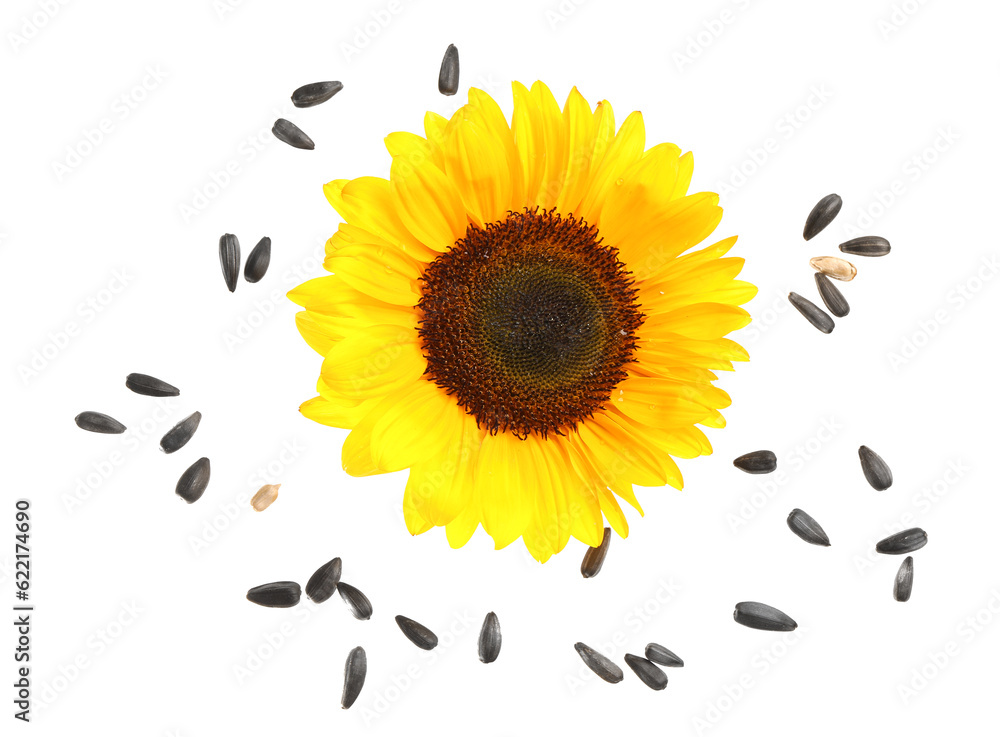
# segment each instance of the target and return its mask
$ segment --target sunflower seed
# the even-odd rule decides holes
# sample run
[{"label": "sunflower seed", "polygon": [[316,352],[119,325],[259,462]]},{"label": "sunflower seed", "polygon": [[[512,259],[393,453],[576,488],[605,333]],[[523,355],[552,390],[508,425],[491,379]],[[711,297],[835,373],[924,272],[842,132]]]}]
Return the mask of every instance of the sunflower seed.
[{"label": "sunflower seed", "polygon": [[123,424],[111,417],[101,413],[90,411],[86,411],[79,414],[75,417],[75,422],[79,428],[91,432],[105,434],[120,434],[125,432],[126,428]]},{"label": "sunflower seed", "polygon": [[440,67],[438,85],[440,94],[451,96],[457,93],[459,85],[459,58],[458,51],[455,45],[451,44],[447,48]]},{"label": "sunflower seed", "polygon": [[852,263],[839,258],[824,256],[811,258],[809,264],[816,270],[832,278],[842,281],[852,281],[858,272]]},{"label": "sunflower seed", "polygon": [[845,317],[850,311],[849,305],[840,291],[825,274],[819,273],[814,275],[817,287],[822,300],[827,308],[835,317]]},{"label": "sunflower seed", "polygon": [[247,282],[251,283],[255,283],[261,280],[264,276],[268,268],[270,259],[271,239],[265,235],[257,244],[249,255],[244,268],[244,276]]},{"label": "sunflower seed", "polygon": [[843,204],[839,194],[830,194],[820,200],[808,215],[803,232],[804,239],[808,241],[822,231],[838,214]]},{"label": "sunflower seed", "polygon": [[336,557],[316,570],[309,579],[305,589],[307,595],[314,603],[322,603],[329,599],[336,590],[341,577],[342,563],[340,557]]},{"label": "sunflower seed", "polygon": [[796,293],[790,292],[788,298],[795,308],[815,327],[822,332],[827,334],[831,333],[834,328],[834,323],[831,317],[813,303]]},{"label": "sunflower seed", "polygon": [[876,453],[866,446],[861,445],[858,452],[863,472],[867,481],[875,490],[880,491],[887,489],[892,485],[893,479],[891,471],[883,459]]},{"label": "sunflower seed", "polygon": [[367,670],[367,662],[366,653],[363,647],[359,646],[350,651],[345,664],[344,684],[341,703],[343,709],[348,709],[354,704],[362,689],[365,681]]},{"label": "sunflower seed", "polygon": [[494,612],[490,612],[485,618],[479,635],[478,646],[479,659],[484,663],[493,663],[497,658],[501,649],[502,639],[501,632],[497,616]]},{"label": "sunflower seed", "polygon": [[273,135],[279,140],[295,148],[309,150],[313,150],[315,145],[311,138],[293,123],[280,117],[274,124],[272,128]]},{"label": "sunflower seed", "polygon": [[251,500],[251,505],[254,510],[260,512],[266,509],[276,500],[281,484],[266,484],[259,489],[254,495]]},{"label": "sunflower seed", "polygon": [[649,660],[645,658],[631,654],[625,654],[624,660],[645,685],[654,690],[664,690],[669,682],[666,674]]},{"label": "sunflower seed", "polygon": [[160,447],[162,451],[168,454],[175,452],[187,444],[198,428],[202,417],[201,413],[196,411],[177,424],[163,436],[160,442]]},{"label": "sunflower seed", "polygon": [[126,387],[132,391],[138,394],[155,397],[159,397],[178,396],[180,392],[177,388],[163,381],[148,375],[137,373],[132,373],[127,376],[126,381]]},{"label": "sunflower seed", "polygon": [[238,239],[235,235],[227,233],[220,237],[219,246],[219,253],[220,261],[226,285],[230,292],[234,292],[236,288],[237,284],[240,267],[240,247]]},{"label": "sunflower seed", "polygon": [[736,605],[734,613],[734,620],[744,626],[760,630],[779,631],[791,631],[797,629],[797,623],[784,613],[777,609],[768,605],[756,602],[741,602]]},{"label": "sunflower seed", "polygon": [[610,659],[581,642],[577,642],[574,647],[588,668],[605,681],[611,683],[620,683],[623,679],[623,671],[614,663]]},{"label": "sunflower seed", "polygon": [[349,608],[352,614],[356,619],[363,620],[368,620],[372,616],[373,610],[371,603],[365,595],[358,589],[344,582],[339,582],[337,588],[342,598]]},{"label": "sunflower seed", "polygon": [[839,247],[842,252],[854,255],[872,257],[880,257],[888,254],[891,250],[890,243],[884,238],[876,236],[863,236],[843,243]]},{"label": "sunflower seed", "polygon": [[291,100],[294,106],[298,108],[307,108],[321,104],[329,100],[343,88],[342,82],[337,81],[323,81],[304,85],[296,89],[291,96]]},{"label": "sunflower seed", "polygon": [[438,645],[438,638],[429,628],[411,619],[401,615],[396,615],[395,621],[405,636],[414,644],[418,647],[424,650],[432,650]]},{"label": "sunflower seed", "polygon": [[668,667],[683,667],[683,660],[671,651],[660,645],[655,643],[651,643],[646,646],[644,653],[646,658],[655,663]]},{"label": "sunflower seed", "polygon": [[279,608],[289,608],[299,603],[301,595],[301,588],[298,583],[290,581],[280,581],[257,586],[248,590],[246,597],[250,602],[266,607]]},{"label": "sunflower seed", "polygon": [[601,544],[596,547],[589,547],[585,555],[581,565],[581,573],[584,578],[588,578],[596,576],[601,570],[609,548],[611,536],[611,527],[605,527]]},{"label": "sunflower seed", "polygon": [[895,555],[911,553],[925,546],[928,540],[927,532],[919,528],[911,528],[889,536],[880,541],[875,545],[878,553]]},{"label": "sunflower seed", "polygon": [[803,540],[814,545],[826,546],[830,546],[829,538],[821,526],[817,523],[815,519],[800,509],[795,508],[787,517],[787,524],[789,528],[794,533]]},{"label": "sunflower seed", "polygon": [[909,600],[912,591],[913,577],[913,557],[909,556],[905,558],[898,571],[894,582],[893,593],[894,599],[899,602],[905,602]]},{"label": "sunflower seed", "polygon": [[198,460],[193,464],[182,474],[175,487],[175,493],[190,504],[199,500],[205,491],[210,479],[210,461],[206,456]]},{"label": "sunflower seed", "polygon": [[750,474],[765,474],[773,472],[777,466],[776,454],[769,450],[759,450],[742,455],[732,461],[734,466]]}]

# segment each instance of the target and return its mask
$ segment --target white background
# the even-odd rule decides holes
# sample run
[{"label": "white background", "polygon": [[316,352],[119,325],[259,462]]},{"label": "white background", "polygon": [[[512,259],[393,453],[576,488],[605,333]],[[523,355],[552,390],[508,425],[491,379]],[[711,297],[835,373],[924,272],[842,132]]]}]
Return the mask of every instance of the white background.
[{"label": "white background", "polygon": [[[360,3],[185,0],[173,3],[8,1],[2,12],[0,243],[3,264],[5,468],[0,548],[3,607],[13,604],[13,499],[27,496],[33,503],[33,725],[38,734],[435,734],[648,733],[732,735],[895,731],[936,735],[994,722],[1000,582],[996,561],[996,385],[997,243],[992,223],[997,193],[997,5],[988,2],[788,1],[475,3],[402,0]],[[398,512],[406,473],[354,480],[339,470],[342,432],[305,421],[296,406],[311,396],[320,361],[296,333],[286,290],[320,270],[316,255],[339,221],[320,191],[330,179],[389,172],[382,137],[393,130],[419,131],[425,109],[451,114],[473,84],[494,94],[509,114],[511,80],[546,80],[561,101],[574,83],[592,103],[609,98],[620,122],[633,108],[644,112],[648,145],[669,140],[695,152],[694,190],[722,190],[726,213],[716,237],[739,234],[746,277],[761,287],[742,339],[753,359],[720,382],[734,398],[726,430],[709,430],[715,455],[681,463],[687,488],[639,490],[647,517],[632,514],[629,540],[615,539],[600,577],[582,580],[578,541],[541,567],[518,544],[496,553],[481,530],[463,550],[449,550],[441,529],[411,539]],[[853,309],[828,337],[811,328],[784,300],[789,289],[816,298],[808,259],[859,233],[883,234],[894,246],[886,259],[856,259],[859,277],[842,288]],[[344,559],[344,578],[370,595],[376,612],[369,622],[353,621],[338,597],[318,607],[268,611],[244,601],[249,586],[285,578],[302,581],[334,554]],[[615,687],[588,677],[571,645],[579,639],[622,656],[657,640],[686,659],[662,694],[648,690],[630,673]],[[272,267],[263,282],[227,292],[219,271],[216,242],[224,231],[238,234],[246,254],[265,233],[273,239]],[[890,593],[900,558],[873,556],[874,542],[902,526],[926,528],[931,543],[915,555],[914,597],[902,605]],[[794,638],[746,629],[732,622],[733,603],[747,598],[775,604],[801,623]],[[369,652],[369,680],[353,710],[339,709],[344,657],[358,643]],[[172,493],[179,473],[202,454],[212,460],[212,481],[202,501],[188,507]],[[845,209],[827,230],[806,245],[800,233],[809,208],[830,191],[842,195]],[[865,483],[856,458],[859,444],[870,444],[894,469],[894,487],[878,494]],[[834,542],[828,550],[805,545],[787,530],[784,517],[797,506],[817,517]],[[137,370],[178,384],[183,394],[166,405],[126,391],[123,377]],[[156,448],[163,431],[197,408],[205,419],[190,445],[168,457]],[[479,664],[474,641],[489,610],[499,613],[505,644],[495,665]],[[321,107],[296,111],[288,96],[299,84],[341,79],[345,90]],[[402,638],[391,617],[401,612],[437,630],[443,642],[429,657]],[[752,478],[731,467],[732,457],[764,446],[779,454],[781,474]],[[462,90],[450,99],[436,92],[437,67],[448,42],[461,49]],[[72,424],[82,410],[106,411],[133,429],[124,437],[86,434]],[[291,149],[269,135],[279,115],[297,121],[317,142],[313,153]],[[278,502],[259,515],[245,501],[265,480],[283,483]],[[14,631],[3,634],[2,683],[12,684]],[[4,685],[3,732],[12,734],[13,690]]]}]

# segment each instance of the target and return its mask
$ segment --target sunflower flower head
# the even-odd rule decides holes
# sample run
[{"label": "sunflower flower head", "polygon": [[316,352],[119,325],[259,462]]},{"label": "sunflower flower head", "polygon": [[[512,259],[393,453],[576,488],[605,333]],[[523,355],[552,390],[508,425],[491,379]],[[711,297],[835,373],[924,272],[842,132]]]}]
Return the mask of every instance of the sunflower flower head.
[{"label": "sunflower flower head", "polygon": [[307,281],[288,294],[298,306],[297,325],[306,342],[323,357],[317,396],[301,405],[302,414],[317,422],[351,430],[341,451],[344,471],[360,476],[410,469],[403,501],[405,523],[413,535],[442,525],[453,548],[463,546],[481,524],[500,549],[520,538],[537,561],[545,561],[574,537],[591,546],[600,545],[605,520],[623,538],[629,530],[619,499],[642,512],[632,486],[683,486],[675,460],[712,453],[701,427],[722,428],[729,396],[714,385],[717,370],[730,370],[748,354],[725,335],[748,324],[750,317],[740,306],[756,294],[755,286],[736,279],[744,259],[726,257],[736,237],[694,250],[715,228],[723,215],[715,193],[687,194],[693,168],[692,155],[667,142],[646,149],[642,114],[632,112],[617,131],[611,106],[605,101],[592,108],[574,87],[561,110],[547,86],[537,81],[530,90],[515,81],[513,118],[509,124],[494,99],[476,88],[450,120],[428,112],[422,136],[397,131],[385,139],[392,161],[390,177],[336,180],[323,187],[327,198],[344,220],[326,246],[326,276]]}]

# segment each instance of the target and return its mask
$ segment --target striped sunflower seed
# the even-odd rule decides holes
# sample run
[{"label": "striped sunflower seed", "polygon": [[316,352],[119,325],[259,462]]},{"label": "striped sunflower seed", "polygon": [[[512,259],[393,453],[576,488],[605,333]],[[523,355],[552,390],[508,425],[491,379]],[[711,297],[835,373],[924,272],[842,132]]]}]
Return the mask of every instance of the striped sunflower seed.
[{"label": "striped sunflower seed", "polygon": [[418,647],[424,650],[433,650],[438,644],[438,638],[429,628],[411,619],[401,615],[396,615],[395,620],[400,629],[407,638]]},{"label": "striped sunflower seed", "polygon": [[875,490],[880,491],[887,489],[892,485],[893,479],[891,471],[883,459],[876,453],[866,446],[861,445],[858,452],[864,476],[868,482]]},{"label": "striped sunflower seed", "polygon": [[190,504],[199,500],[204,493],[209,482],[211,473],[210,462],[207,457],[202,457],[194,463],[182,474],[175,487],[175,493]]},{"label": "striped sunflower seed", "polygon": [[459,56],[457,48],[454,44],[450,44],[447,48],[440,67],[438,83],[439,91],[441,94],[449,96],[456,94],[459,86]]},{"label": "striped sunflower seed", "polygon": [[257,586],[248,590],[246,597],[250,602],[266,607],[279,608],[289,608],[299,603],[301,595],[301,588],[298,583],[290,581],[280,581]]},{"label": "striped sunflower seed", "polygon": [[196,411],[177,424],[163,436],[160,442],[160,447],[163,452],[169,454],[178,450],[187,444],[198,428],[202,417],[201,413]]},{"label": "striped sunflower seed", "polygon": [[631,654],[625,654],[624,660],[643,683],[653,690],[662,690],[666,688],[668,683],[668,677],[662,670],[646,658]]},{"label": "striped sunflower seed", "polygon": [[788,298],[795,308],[815,327],[822,332],[827,334],[831,333],[834,328],[834,323],[831,317],[825,312],[810,301],[795,292],[790,292]]},{"label": "striped sunflower seed", "polygon": [[908,556],[904,560],[899,569],[895,578],[893,590],[894,599],[899,602],[905,602],[909,600],[912,591],[913,577],[913,556]]},{"label": "striped sunflower seed", "polygon": [[777,459],[775,453],[769,450],[759,450],[742,455],[733,460],[733,465],[744,472],[751,474],[765,474],[773,472],[777,466]]},{"label": "striped sunflower seed", "polygon": [[817,273],[814,276],[819,293],[823,302],[827,308],[835,317],[844,317],[849,314],[850,310],[849,305],[841,292],[824,273]]},{"label": "striped sunflower seed", "polygon": [[259,489],[254,495],[251,500],[251,505],[254,510],[258,512],[264,511],[276,500],[281,484],[266,484]]},{"label": "striped sunflower seed", "polygon": [[856,267],[848,261],[838,258],[825,256],[812,258],[809,263],[815,270],[832,278],[842,281],[850,281],[854,279],[857,273]]},{"label": "striped sunflower seed", "polygon": [[163,381],[148,375],[137,373],[130,373],[126,379],[126,387],[132,391],[138,394],[155,397],[159,397],[178,396],[180,392],[177,388]]},{"label": "striped sunflower seed", "polygon": [[861,256],[874,257],[878,257],[886,255],[891,252],[890,243],[884,238],[876,236],[863,236],[840,244],[839,249],[844,253]]},{"label": "striped sunflower seed", "polygon": [[828,226],[838,214],[843,204],[839,194],[830,194],[820,200],[808,215],[803,232],[804,240],[810,240]]},{"label": "striped sunflower seed", "polygon": [[234,292],[237,285],[240,266],[240,245],[236,236],[228,233],[220,237],[219,246],[219,257],[222,270],[227,287],[230,292]]},{"label": "striped sunflower seed", "polygon": [[811,544],[823,546],[830,546],[829,538],[823,529],[816,520],[802,510],[796,508],[787,516],[787,524],[793,533],[803,540]]},{"label": "striped sunflower seed", "polygon": [[321,104],[329,100],[343,88],[342,82],[337,81],[324,81],[304,85],[296,89],[291,96],[291,100],[294,106],[298,108],[307,108]]},{"label": "striped sunflower seed", "polygon": [[736,605],[734,613],[734,620],[738,623],[750,628],[771,631],[791,631],[797,629],[797,623],[786,614],[775,608],[759,602],[741,602]]},{"label": "striped sunflower seed", "polygon": [[340,557],[336,557],[316,570],[309,579],[305,590],[308,597],[315,603],[322,603],[329,599],[336,590],[341,577],[342,563]]},{"label": "striped sunflower seed", "polygon": [[583,559],[581,566],[581,573],[584,578],[588,578],[596,576],[600,571],[608,552],[611,538],[611,527],[605,527],[601,544],[596,547],[589,547]]},{"label": "striped sunflower seed", "polygon": [[479,659],[484,663],[493,663],[497,658],[501,649],[502,639],[499,622],[497,616],[494,612],[490,612],[485,618],[479,635],[478,644],[478,651]]},{"label": "striped sunflower seed", "polygon": [[244,268],[244,277],[247,282],[251,283],[255,283],[261,280],[266,273],[270,262],[271,238],[264,236],[257,244],[249,255]]},{"label": "striped sunflower seed", "polygon": [[607,657],[581,642],[577,642],[574,647],[587,667],[604,680],[609,683],[618,683],[622,681],[624,676],[622,670],[613,662]]},{"label": "striped sunflower seed", "polygon": [[119,434],[124,433],[127,428],[120,422],[109,416],[101,413],[90,411],[86,411],[77,415],[74,419],[78,427],[84,430],[91,432],[105,434]]},{"label": "striped sunflower seed", "polygon": [[368,598],[358,589],[344,582],[339,582],[337,586],[337,590],[355,618],[361,620],[368,620],[372,616],[373,610],[372,606]]},{"label": "striped sunflower seed", "polygon": [[343,709],[349,709],[356,701],[363,687],[367,671],[367,662],[366,653],[363,647],[359,646],[350,651],[345,664],[344,684],[341,703]]},{"label": "striped sunflower seed", "polygon": [[911,528],[889,536],[875,544],[877,553],[895,555],[911,553],[925,546],[928,541],[927,533],[919,528]]},{"label": "striped sunflower seed", "polygon": [[315,145],[312,139],[293,123],[283,118],[278,118],[275,122],[272,128],[273,135],[279,140],[295,148],[307,150],[313,150]]},{"label": "striped sunflower seed", "polygon": [[674,653],[661,645],[654,643],[649,643],[646,647],[644,653],[646,658],[655,663],[668,667],[683,667],[683,660]]}]

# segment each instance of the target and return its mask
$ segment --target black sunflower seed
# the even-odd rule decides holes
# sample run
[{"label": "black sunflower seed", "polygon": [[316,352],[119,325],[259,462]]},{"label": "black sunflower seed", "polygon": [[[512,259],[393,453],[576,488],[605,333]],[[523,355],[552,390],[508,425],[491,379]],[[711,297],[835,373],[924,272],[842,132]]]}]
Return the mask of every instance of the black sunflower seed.
[{"label": "black sunflower seed", "polygon": [[236,236],[228,233],[220,237],[219,246],[219,256],[222,270],[227,287],[230,292],[234,292],[237,285],[240,266],[240,245]]},{"label": "black sunflower seed", "polygon": [[137,373],[132,373],[127,376],[126,381],[126,387],[137,394],[156,397],[178,396],[180,392],[177,388],[163,381],[148,375]]},{"label": "black sunflower seed", "polygon": [[733,465],[749,474],[765,474],[773,472],[777,466],[777,459],[775,453],[769,450],[759,450],[742,455],[733,460]]},{"label": "black sunflower seed", "polygon": [[322,603],[329,599],[336,590],[341,577],[342,563],[340,558],[336,557],[318,568],[312,575],[307,582],[305,589],[307,595],[314,603]]},{"label": "black sunflower seed", "polygon": [[584,578],[588,578],[596,576],[601,570],[609,548],[611,536],[611,527],[605,527],[601,544],[596,547],[589,547],[585,555],[581,565],[581,573]]},{"label": "black sunflower seed", "polygon": [[892,485],[893,479],[891,471],[883,459],[876,453],[866,446],[861,445],[858,452],[863,472],[867,481],[875,490],[880,491],[887,489]]},{"label": "black sunflower seed", "polygon": [[479,635],[478,644],[478,651],[479,659],[484,663],[493,663],[497,658],[501,649],[502,639],[501,632],[497,616],[494,612],[490,612],[485,618]]},{"label": "black sunflower seed", "polygon": [[368,620],[372,616],[373,610],[372,606],[368,598],[358,589],[344,582],[339,582],[337,588],[342,598],[349,608],[352,614],[356,619],[363,620]]},{"label": "black sunflower seed", "polygon": [[839,212],[843,204],[839,194],[830,194],[820,200],[808,215],[803,232],[804,239],[808,241],[829,225]]},{"label": "black sunflower seed", "polygon": [[301,595],[301,588],[298,583],[290,581],[280,581],[257,586],[248,590],[246,597],[250,602],[266,607],[281,608],[289,608],[299,603]]},{"label": "black sunflower seed", "polygon": [[459,56],[457,48],[454,44],[449,44],[442,61],[439,73],[438,87],[441,94],[450,96],[457,93],[459,85]]},{"label": "black sunflower seed", "polygon": [[683,667],[683,660],[674,653],[661,645],[654,643],[649,643],[646,647],[644,653],[646,658],[655,663],[668,667]]},{"label": "black sunflower seed", "polygon": [[899,602],[905,602],[909,600],[912,591],[913,577],[913,556],[908,556],[904,560],[899,569],[895,578],[893,590],[894,599]]},{"label": "black sunflower seed", "polygon": [[823,302],[829,311],[836,317],[843,317],[849,314],[850,308],[846,300],[840,291],[826,275],[818,272],[814,276],[819,293]]},{"label": "black sunflower seed", "polygon": [[834,323],[831,317],[825,312],[810,301],[795,292],[790,292],[788,298],[795,308],[815,327],[822,332],[827,334],[831,333],[834,328]]},{"label": "black sunflower seed", "polygon": [[891,250],[890,243],[884,238],[876,236],[863,236],[840,244],[839,248],[842,252],[854,255],[873,257],[880,257],[888,254]]},{"label": "black sunflower seed", "polygon": [[797,629],[797,623],[787,615],[774,607],[758,602],[741,602],[736,605],[734,613],[734,620],[744,626],[760,630],[779,631],[791,631]]},{"label": "black sunflower seed", "polygon": [[577,642],[574,647],[588,668],[605,681],[611,683],[618,683],[622,681],[624,676],[622,670],[613,662],[610,659],[581,642]]},{"label": "black sunflower seed", "polygon": [[105,434],[120,434],[125,432],[126,428],[123,424],[111,417],[101,413],[90,411],[86,411],[79,414],[75,417],[75,422],[80,428],[90,432]]},{"label": "black sunflower seed", "polygon": [[822,546],[830,546],[829,538],[823,529],[816,520],[802,510],[796,508],[787,516],[787,524],[789,528],[794,533],[803,540],[809,543]]},{"label": "black sunflower seed", "polygon": [[273,135],[279,140],[295,148],[307,150],[313,150],[315,145],[311,138],[293,123],[280,117],[274,124],[272,128]]},{"label": "black sunflower seed", "polygon": [[366,653],[363,647],[359,646],[350,651],[345,664],[344,684],[341,703],[343,709],[349,709],[356,701],[361,691],[365,681],[367,670],[367,662]]},{"label": "black sunflower seed", "polygon": [[401,615],[396,615],[395,620],[400,629],[407,638],[418,647],[424,650],[432,650],[438,645],[438,637],[427,627],[411,619]]},{"label": "black sunflower seed", "polygon": [[193,503],[201,498],[206,489],[210,479],[210,460],[206,457],[202,457],[193,464],[182,474],[175,487],[175,493],[188,503]]},{"label": "black sunflower seed", "polygon": [[646,658],[631,654],[625,654],[624,660],[645,685],[654,690],[661,690],[665,689],[668,683],[668,677],[663,671]]},{"label": "black sunflower seed", "polygon": [[889,536],[880,541],[875,545],[878,553],[895,555],[911,553],[925,546],[928,541],[927,533],[919,528],[912,528]]},{"label": "black sunflower seed", "polygon": [[162,451],[168,454],[175,452],[187,444],[198,428],[202,417],[201,413],[196,411],[177,424],[163,436],[160,442],[160,447]]},{"label": "black sunflower seed", "polygon": [[270,262],[271,239],[265,235],[257,244],[249,255],[244,268],[244,276],[247,282],[251,283],[255,283],[261,280],[266,273]]},{"label": "black sunflower seed", "polygon": [[296,89],[291,96],[291,100],[294,106],[298,108],[307,108],[321,104],[329,100],[343,88],[342,82],[337,81],[324,81],[304,85]]}]

